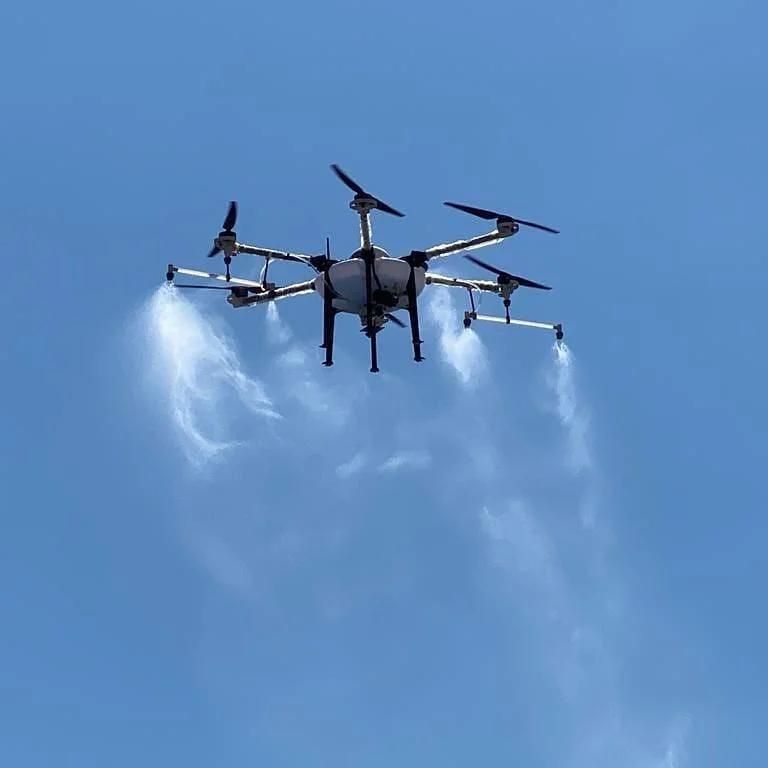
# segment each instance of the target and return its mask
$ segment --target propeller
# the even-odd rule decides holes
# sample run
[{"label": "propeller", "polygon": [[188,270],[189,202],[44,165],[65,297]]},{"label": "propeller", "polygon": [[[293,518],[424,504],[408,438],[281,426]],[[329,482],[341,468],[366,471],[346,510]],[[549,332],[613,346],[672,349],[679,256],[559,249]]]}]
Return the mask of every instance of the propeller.
[{"label": "propeller", "polygon": [[355,193],[355,199],[366,198],[374,201],[376,205],[376,209],[395,216],[404,217],[404,214],[393,208],[383,201],[368,193],[344,171],[336,164],[332,164],[331,168],[340,180],[350,189]]},{"label": "propeller", "polygon": [[229,266],[231,262],[232,254],[236,241],[236,234],[233,229],[236,223],[238,210],[237,201],[231,201],[220,232],[214,241],[214,245],[208,255],[209,258],[214,257],[223,250],[225,255],[224,260],[226,268],[226,276],[228,281],[230,276]]},{"label": "propeller", "polygon": [[486,220],[491,220],[495,219],[503,223],[511,223],[528,226],[552,233],[559,234],[559,230],[533,222],[512,217],[507,215],[484,209],[457,203],[449,202],[444,202],[445,205]]},{"label": "propeller", "polygon": [[375,303],[385,307],[393,307],[397,305],[398,301],[398,296],[391,291],[384,289],[377,288],[372,291],[372,298]]},{"label": "propeller", "polygon": [[385,313],[385,317],[390,321],[396,325],[402,328],[406,327],[405,323],[391,313]]},{"label": "propeller", "polygon": [[485,269],[497,275],[497,280],[500,285],[511,284],[509,283],[514,282],[521,286],[545,290],[551,290],[551,287],[529,280],[526,278],[511,274],[505,271],[501,270],[470,255],[464,253],[464,258]]},{"label": "propeller", "polygon": [[238,210],[237,201],[231,201],[225,218],[222,226],[222,230],[214,241],[214,246],[208,254],[209,258],[213,257],[223,250],[218,243],[221,238],[235,235],[233,229],[236,223]]},{"label": "propeller", "polygon": [[[384,313],[382,316],[396,325],[401,328],[405,328],[407,326],[398,318],[390,313]],[[359,332],[363,333],[368,334],[368,330],[367,327],[362,327]],[[381,328],[375,328],[373,334],[378,333]]]}]

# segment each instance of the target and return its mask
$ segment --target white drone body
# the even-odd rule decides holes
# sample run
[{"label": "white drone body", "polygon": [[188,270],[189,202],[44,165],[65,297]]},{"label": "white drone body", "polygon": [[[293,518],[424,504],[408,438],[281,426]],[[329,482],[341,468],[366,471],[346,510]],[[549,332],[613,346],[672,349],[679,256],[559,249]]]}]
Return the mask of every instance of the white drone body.
[{"label": "white drone body", "polygon": [[[473,319],[553,330],[557,339],[563,339],[562,325],[514,319],[509,316],[510,296],[519,286],[547,290],[549,287],[498,269],[469,255],[464,257],[495,274],[497,280],[472,280],[429,273],[429,261],[457,253],[496,244],[517,233],[521,224],[551,232],[558,231],[542,225],[486,210],[455,203],[444,204],[484,219],[496,219],[496,230],[472,238],[439,245],[396,258],[372,242],[370,214],[374,209],[397,216],[403,214],[366,192],[335,164],[331,169],[356,195],[349,205],[359,215],[361,244],[359,249],[344,260],[332,260],[328,238],[324,255],[312,256],[271,249],[239,242],[233,229],[237,219],[237,203],[231,203],[221,231],[215,239],[209,258],[223,252],[226,275],[168,265],[166,277],[170,283],[179,274],[224,282],[228,285],[176,284],[179,288],[198,288],[230,291],[227,300],[235,309],[312,293],[319,295],[323,302],[323,347],[326,353],[324,365],[332,366],[335,319],[339,313],[357,315],[371,344],[371,372],[378,372],[376,336],[388,322],[406,326],[394,313],[404,310],[409,316],[415,361],[422,361],[418,311],[418,298],[428,284],[468,290],[470,309],[464,313],[464,327],[469,328]],[[312,280],[283,286],[268,282],[268,271],[271,260],[299,262],[315,270],[318,274]],[[259,282],[235,277],[230,274],[232,258],[240,255],[256,255],[266,259]],[[502,298],[505,311],[504,317],[481,315],[476,312],[474,292],[494,293]]]},{"label": "white drone body", "polygon": [[[331,266],[328,272],[328,280],[336,295],[332,295],[332,306],[338,311],[362,316],[366,314],[366,266],[359,250],[346,259]],[[401,259],[390,257],[388,253],[381,248],[374,246],[374,294],[378,293],[378,297],[382,299],[380,307],[387,307],[387,300],[392,301],[390,311],[408,308],[407,287],[410,274],[410,266]],[[420,295],[425,286],[425,270],[419,267],[415,268],[416,295]],[[321,274],[315,280],[315,289],[321,297],[325,297],[326,281]]]}]

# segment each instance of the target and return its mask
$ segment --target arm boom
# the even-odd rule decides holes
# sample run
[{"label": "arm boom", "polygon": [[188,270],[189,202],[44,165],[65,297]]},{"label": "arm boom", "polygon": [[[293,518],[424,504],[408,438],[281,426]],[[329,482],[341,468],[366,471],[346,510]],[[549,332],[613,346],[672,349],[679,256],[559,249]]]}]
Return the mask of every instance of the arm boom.
[{"label": "arm boom", "polygon": [[242,298],[231,295],[226,300],[235,307],[249,306],[254,304],[258,304],[311,293],[315,291],[315,281],[312,280],[303,282],[269,290],[259,294]]},{"label": "arm boom", "polygon": [[497,294],[500,293],[500,287],[498,283],[494,281],[480,280],[471,280],[460,278],[452,277],[431,273],[427,273],[425,280],[426,284],[432,284],[450,287],[457,287],[472,290],[484,291]]},{"label": "arm boom", "polygon": [[428,259],[440,258],[467,250],[472,250],[499,243],[511,235],[503,233],[498,230],[492,232],[467,239],[436,245],[426,249],[425,253]]},{"label": "arm boom", "polygon": [[268,259],[276,259],[280,260],[293,261],[306,264],[311,266],[310,257],[306,255],[277,250],[241,243],[236,243],[235,248],[236,254],[244,254],[261,256]]}]

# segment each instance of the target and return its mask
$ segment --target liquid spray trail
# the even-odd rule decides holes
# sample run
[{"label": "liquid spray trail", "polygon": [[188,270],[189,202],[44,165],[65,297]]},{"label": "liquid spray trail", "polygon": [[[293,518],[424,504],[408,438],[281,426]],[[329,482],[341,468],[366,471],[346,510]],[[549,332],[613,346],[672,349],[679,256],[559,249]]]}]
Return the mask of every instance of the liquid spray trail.
[{"label": "liquid spray trail", "polygon": [[275,345],[283,345],[292,339],[292,332],[285,324],[280,316],[277,305],[273,302],[268,302],[266,312],[266,318],[269,342]]},{"label": "liquid spray trail", "polygon": [[192,463],[200,464],[212,459],[235,444],[226,434],[225,422],[228,417],[241,416],[243,409],[251,413],[273,418],[278,416],[260,382],[248,376],[243,370],[235,347],[224,331],[205,318],[194,305],[171,286],[161,286],[144,306],[143,323],[147,345],[151,354],[150,379],[154,389],[166,400],[174,424],[178,431],[185,452]]},{"label": "liquid spray trail", "polygon": [[554,374],[549,381],[555,394],[558,417],[568,436],[568,453],[569,465],[573,472],[577,474],[592,468],[591,450],[588,441],[588,417],[577,395],[575,376],[575,361],[572,351],[562,340],[553,344],[554,362]]},{"label": "liquid spray trail", "polygon": [[485,348],[481,340],[473,329],[463,329],[459,314],[448,292],[439,289],[432,295],[428,307],[430,320],[440,331],[439,342],[441,357],[455,372],[463,386],[471,388],[479,383],[488,366]]}]

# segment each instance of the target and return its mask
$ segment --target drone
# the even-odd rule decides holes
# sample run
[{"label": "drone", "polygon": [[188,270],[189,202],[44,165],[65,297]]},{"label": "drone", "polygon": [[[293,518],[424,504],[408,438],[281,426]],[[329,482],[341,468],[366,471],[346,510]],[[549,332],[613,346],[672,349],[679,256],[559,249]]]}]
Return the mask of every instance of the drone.
[{"label": "drone", "polygon": [[[371,373],[378,373],[377,335],[390,323],[405,328],[406,324],[394,313],[402,310],[408,313],[415,362],[422,362],[418,298],[427,285],[464,289],[468,292],[469,308],[464,314],[463,326],[468,329],[474,320],[551,330],[558,341],[563,339],[562,325],[510,318],[511,295],[520,288],[551,290],[549,286],[512,274],[465,253],[464,258],[496,276],[496,280],[468,279],[427,272],[431,261],[455,254],[497,244],[518,233],[521,226],[557,234],[556,229],[493,211],[452,202],[443,205],[497,224],[493,231],[463,240],[438,245],[394,258],[372,240],[371,213],[375,211],[399,217],[405,215],[368,192],[334,163],[331,168],[336,175],[355,195],[348,205],[359,217],[360,247],[347,258],[338,260],[331,257],[330,240],[326,237],[325,252],[319,255],[308,255],[271,249],[239,242],[235,230],[238,211],[237,201],[230,202],[221,230],[214,239],[208,258],[223,254],[225,274],[183,268],[168,263],[166,280],[178,288],[228,291],[227,301],[235,309],[316,293],[323,301],[323,332],[321,348],[325,350],[324,366],[333,366],[334,331],[337,314],[358,315],[364,333],[370,341]],[[272,260],[300,263],[313,270],[316,276],[307,281],[280,286],[268,280],[269,267]],[[233,258],[252,254],[266,259],[258,282],[231,276],[230,268]],[[477,312],[475,295],[494,294],[503,300],[504,316],[483,315]],[[223,282],[227,285],[175,283],[176,274]]]}]

